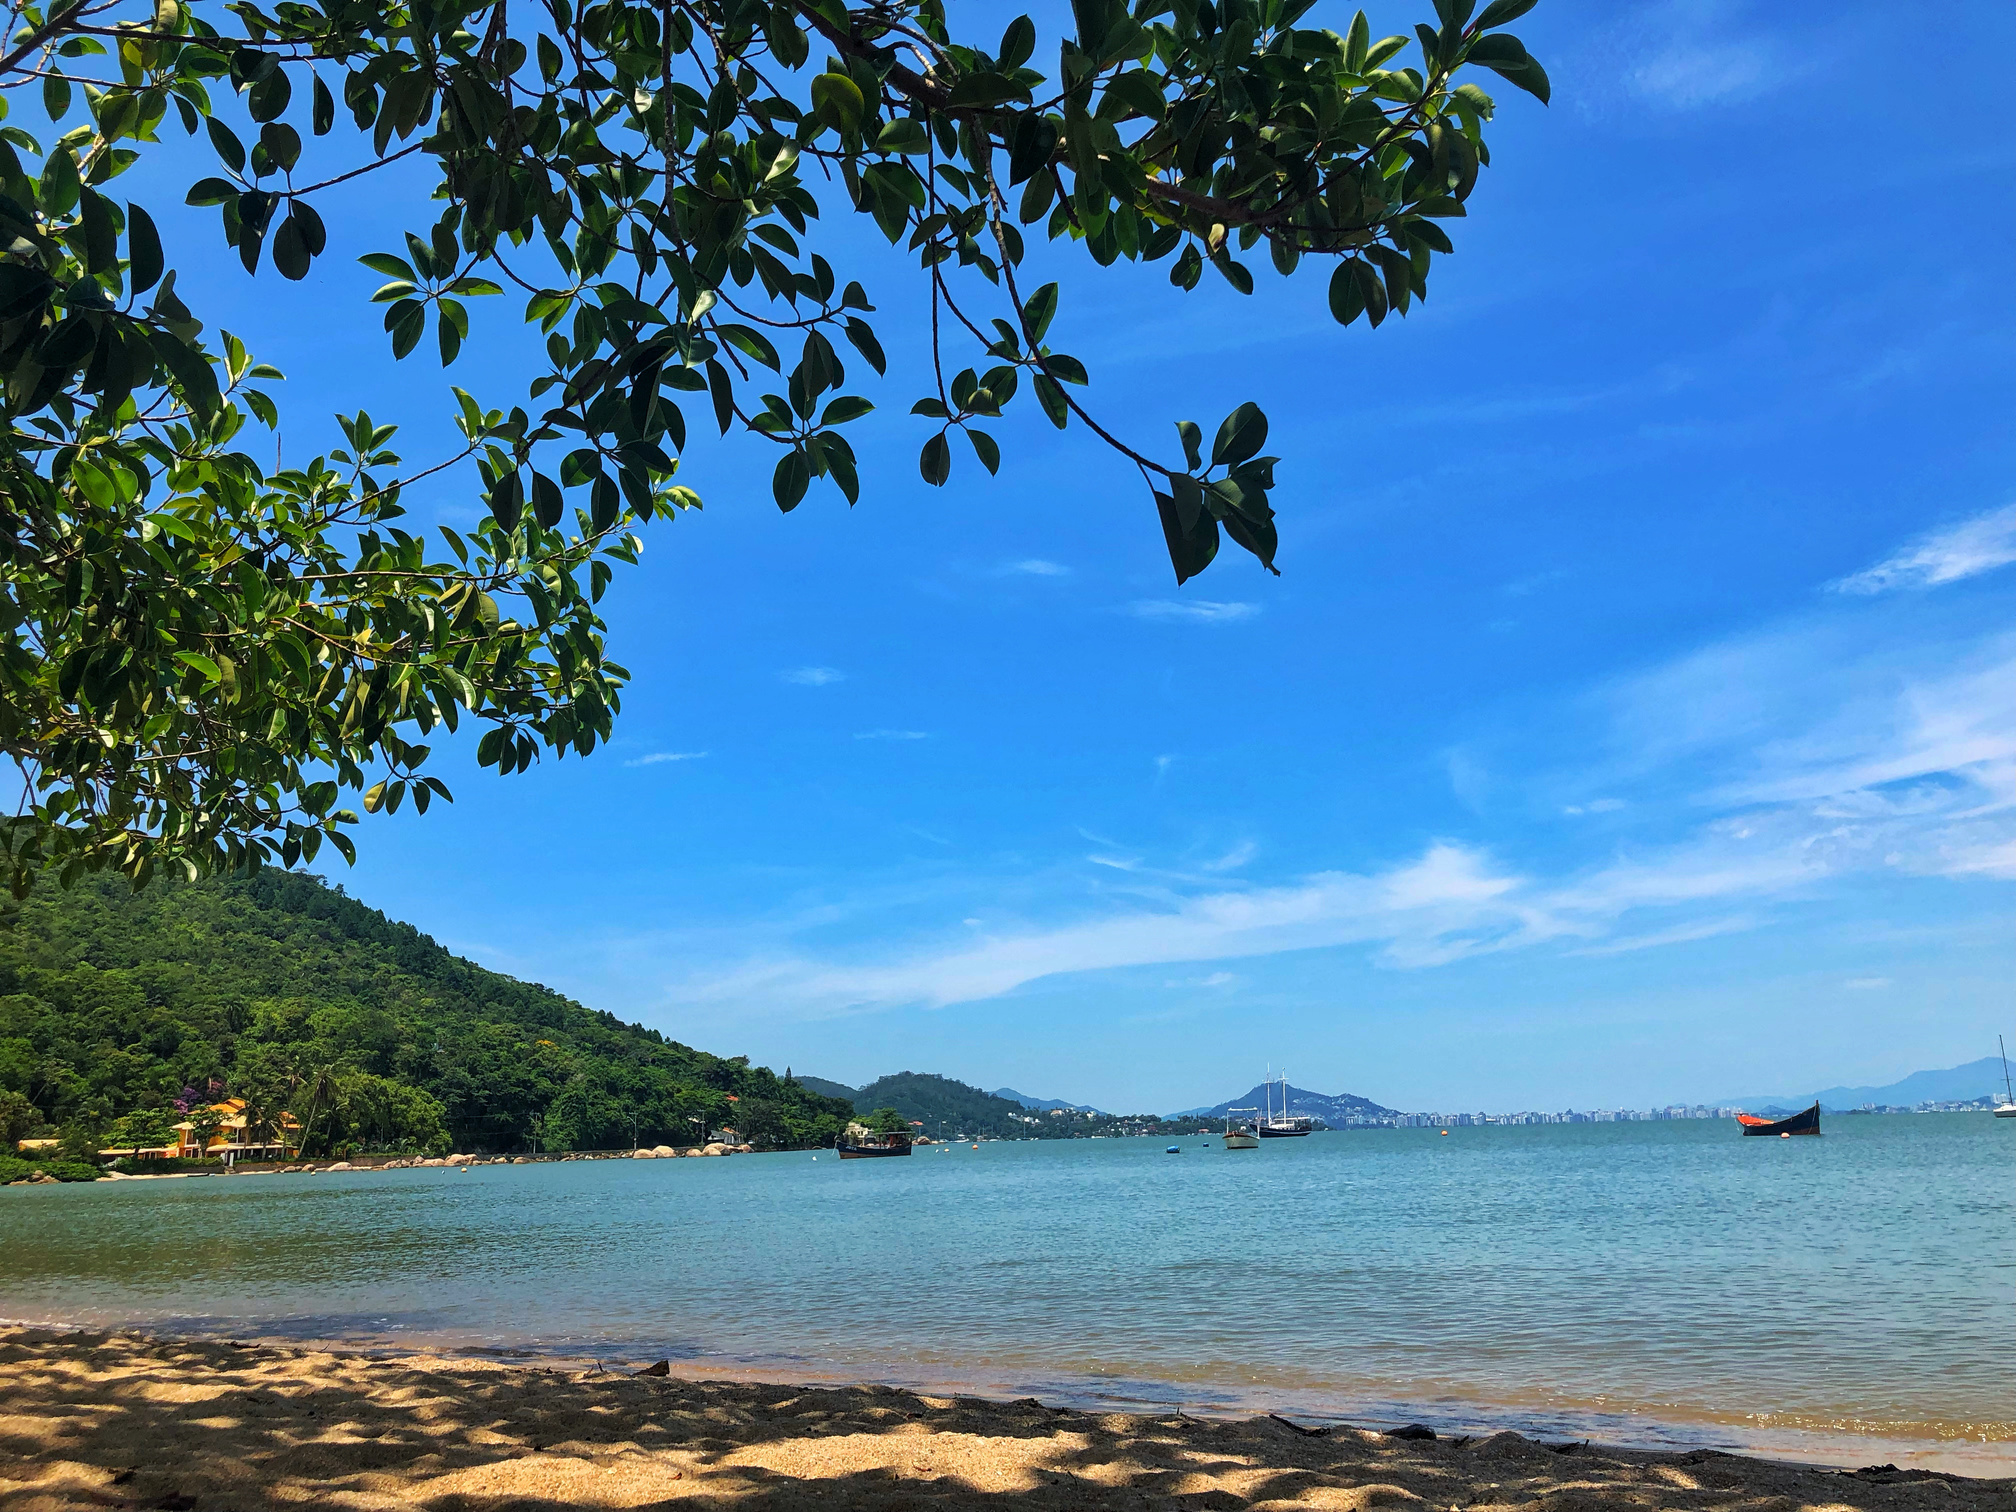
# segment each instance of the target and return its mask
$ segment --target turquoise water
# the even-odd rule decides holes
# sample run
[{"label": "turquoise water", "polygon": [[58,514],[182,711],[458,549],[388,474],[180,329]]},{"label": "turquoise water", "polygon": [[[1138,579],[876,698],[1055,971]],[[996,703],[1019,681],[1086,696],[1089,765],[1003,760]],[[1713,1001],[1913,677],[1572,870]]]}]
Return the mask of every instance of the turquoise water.
[{"label": "turquoise water", "polygon": [[1287,1410],[1366,1422],[1399,1419],[1653,1441],[1821,1446],[1860,1434],[1960,1448],[2016,1440],[2016,1391],[2008,1370],[2016,1286],[2016,1124],[1965,1114],[1831,1119],[1821,1139],[1741,1139],[1728,1121],[1332,1133],[1230,1153],[1211,1140],[1112,1140],[921,1148],[909,1160],[845,1162],[807,1154],[16,1188],[0,1191],[0,1317],[411,1347],[524,1351],[632,1362],[670,1356],[704,1372],[882,1380],[1093,1402]]}]

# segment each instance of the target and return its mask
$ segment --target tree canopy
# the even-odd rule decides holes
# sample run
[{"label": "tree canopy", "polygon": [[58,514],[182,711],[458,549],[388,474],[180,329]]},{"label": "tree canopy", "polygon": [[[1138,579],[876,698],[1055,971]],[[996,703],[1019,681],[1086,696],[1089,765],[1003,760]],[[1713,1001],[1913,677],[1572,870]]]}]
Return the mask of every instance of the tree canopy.
[{"label": "tree canopy", "polygon": [[350,1147],[511,1151],[689,1143],[724,1123],[764,1149],[829,1144],[853,1114],[849,1102],[820,1096],[743,1058],[712,1055],[455,956],[424,935],[305,875],[268,871],[247,879],[160,884],[137,894],[115,878],[87,878],[71,889],[42,889],[0,911],[0,1131],[15,1139],[51,1126],[75,1132],[80,1149],[161,1143],[168,1125],[226,1095],[247,1098],[261,1121],[291,1110],[305,1125],[310,1154]]},{"label": "tree canopy", "polygon": [[[1178,420],[1172,445],[1117,435],[1093,410],[1088,363],[1060,347],[1061,282],[1030,285],[1030,238],[1112,264],[1159,261],[1183,291],[1210,274],[1250,294],[1260,250],[1283,277],[1317,266],[1337,321],[1375,325],[1419,299],[1478,178],[1494,102],[1465,70],[1486,69],[1545,101],[1547,76],[1505,27],[1535,0],[1440,0],[1412,34],[1375,38],[1362,11],[1333,30],[1306,23],[1315,0],[1076,0],[1053,55],[1029,17],[956,36],[941,0],[268,0],[10,0],[0,94],[17,112],[0,130],[0,576],[0,741],[21,770],[25,800],[4,831],[12,885],[115,865],[138,885],[165,863],[194,873],[352,853],[350,791],[366,811],[449,798],[424,742],[475,722],[479,765],[505,775],[608,739],[628,674],[608,653],[599,601],[649,525],[700,506],[678,468],[692,426],[772,448],[774,501],[790,511],[819,483],[853,504],[863,485],[847,430],[873,409],[862,378],[887,368],[871,295],[826,222],[858,215],[915,257],[930,299],[929,388],[913,402],[925,482],[1001,462],[992,422],[1017,402],[1095,434],[1144,480],[1179,583],[1209,566],[1226,537],[1272,569],[1278,545],[1266,414],[1249,401],[1214,427]],[[249,436],[280,425],[271,369],[246,342],[257,308],[192,312],[150,211],[117,182],[178,129],[216,157],[184,197],[218,212],[220,235],[249,273],[301,280],[329,243],[318,205],[338,185],[405,159],[426,169],[403,244],[370,254],[391,355],[453,363],[482,308],[521,301],[530,343],[523,393],[453,388],[456,448],[409,464],[367,405],[339,418],[335,444],[298,465],[262,468]],[[486,503],[480,526],[431,534],[397,524],[414,481],[450,471]]]}]

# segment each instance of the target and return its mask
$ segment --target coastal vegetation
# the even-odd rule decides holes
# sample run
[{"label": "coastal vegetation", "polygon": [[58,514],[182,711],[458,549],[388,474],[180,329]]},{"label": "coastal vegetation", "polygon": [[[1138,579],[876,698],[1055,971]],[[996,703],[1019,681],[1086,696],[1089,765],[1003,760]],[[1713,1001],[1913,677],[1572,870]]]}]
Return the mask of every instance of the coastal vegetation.
[{"label": "coastal vegetation", "polygon": [[86,878],[70,890],[43,888],[0,912],[0,1112],[12,1140],[59,1129],[72,1159],[103,1148],[155,1143],[224,1094],[247,1099],[252,1120],[272,1124],[285,1109],[301,1121],[308,1154],[340,1154],[362,1149],[520,1151],[685,1143],[728,1124],[757,1149],[830,1144],[854,1109],[747,1062],[694,1049],[538,986],[483,969],[311,876],[268,871],[244,879],[165,884],[135,893],[122,878]]},{"label": "coastal vegetation", "polygon": [[886,1106],[933,1138],[1043,1139],[1182,1132],[1197,1127],[1196,1119],[1165,1119],[1152,1114],[1115,1115],[1079,1109],[1033,1110],[1020,1103],[936,1074],[905,1072],[880,1078],[853,1094],[857,1111]]},{"label": "coastal vegetation", "polygon": [[[477,765],[504,776],[608,741],[628,674],[607,647],[600,602],[648,529],[701,506],[680,470],[689,432],[712,426],[765,454],[776,506],[795,510],[816,484],[852,505],[864,491],[850,430],[876,408],[863,379],[890,370],[868,285],[891,270],[863,232],[917,259],[916,283],[881,297],[929,307],[928,337],[896,352],[927,485],[1002,463],[994,422],[1017,403],[1094,435],[1141,484],[1142,528],[1160,530],[1178,583],[1208,568],[1227,538],[1272,571],[1278,544],[1267,417],[1255,402],[1157,441],[1114,434],[1084,396],[1093,365],[1066,349],[1077,293],[1029,271],[1028,240],[1047,239],[1089,280],[1121,261],[1163,265],[1181,291],[1210,278],[1250,295],[1259,272],[1323,280],[1336,321],[1376,325],[1421,299],[1489,159],[1487,77],[1547,99],[1547,75],[1505,28],[1535,0],[1440,0],[1412,31],[1377,39],[1362,11],[1339,32],[1301,24],[1313,0],[1077,0],[1053,53],[1030,18],[922,0],[697,0],[666,7],[615,0],[263,3],[258,0],[21,0],[0,63],[0,414],[0,741],[22,775],[22,805],[0,825],[0,861],[17,896],[41,876],[195,874],[353,854],[357,810],[425,809],[451,792],[428,765],[435,732],[474,726]],[[524,351],[442,395],[453,443],[408,461],[384,390],[365,389],[328,430],[284,409],[257,344],[276,303],[324,257],[362,252],[392,357],[454,361],[488,308],[520,306]],[[488,1133],[528,1139],[535,1118],[596,1138],[631,1110],[676,1126],[698,1105],[595,1070],[573,1039],[480,1075],[526,1083]],[[365,1127],[416,1132],[464,1118],[451,1074],[347,1068],[344,1100]],[[224,247],[259,281],[223,308],[192,309],[176,269]],[[362,191],[410,212],[410,230],[387,247],[342,246],[345,199]],[[475,507],[472,527],[428,532],[403,518],[408,488],[420,478]],[[162,236],[170,202],[214,210],[217,238],[203,251]],[[320,1030],[261,1022],[228,1032],[231,1046],[319,1044]]]}]

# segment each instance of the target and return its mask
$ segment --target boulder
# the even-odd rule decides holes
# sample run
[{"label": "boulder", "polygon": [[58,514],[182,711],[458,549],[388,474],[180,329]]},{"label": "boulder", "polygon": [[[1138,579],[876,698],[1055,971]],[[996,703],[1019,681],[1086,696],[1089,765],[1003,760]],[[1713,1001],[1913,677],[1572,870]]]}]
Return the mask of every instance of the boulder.
[{"label": "boulder", "polygon": [[720,1142],[711,1142],[705,1146],[701,1153],[706,1156],[725,1156],[731,1153],[728,1146]]},{"label": "boulder", "polygon": [[419,1166],[431,1168],[441,1168],[447,1166],[449,1162],[443,1158],[427,1158],[416,1162]]},{"label": "boulder", "polygon": [[677,1153],[670,1146],[661,1144],[653,1149],[653,1155],[657,1158],[673,1158]]},{"label": "boulder", "polygon": [[472,1154],[456,1153],[445,1157],[444,1164],[452,1166],[464,1166],[474,1163],[475,1158]]},{"label": "boulder", "polygon": [[512,1163],[521,1164],[526,1164],[535,1163],[532,1157],[521,1155],[521,1156],[513,1158]]},{"label": "boulder", "polygon": [[692,1147],[685,1150],[683,1154],[688,1157],[697,1157],[705,1153],[698,1147]]},{"label": "boulder", "polygon": [[348,1171],[356,1169],[352,1164],[346,1161],[338,1161],[325,1168],[330,1171]]}]

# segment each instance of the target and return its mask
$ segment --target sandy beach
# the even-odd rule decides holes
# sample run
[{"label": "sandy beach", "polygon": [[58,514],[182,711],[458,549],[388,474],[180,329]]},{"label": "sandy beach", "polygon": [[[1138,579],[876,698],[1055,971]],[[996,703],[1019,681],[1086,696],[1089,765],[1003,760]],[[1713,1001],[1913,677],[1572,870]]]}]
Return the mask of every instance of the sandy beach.
[{"label": "sandy beach", "polygon": [[937,1397],[878,1387],[822,1388],[530,1368],[420,1356],[386,1358],[298,1349],[24,1329],[0,1330],[0,1512],[47,1512],[86,1507],[218,1512],[314,1506],[485,1512],[684,1503],[767,1509],[829,1508],[1168,1509],[1474,1509],[1478,1512],[1833,1512],[2007,1512],[2016,1479],[1984,1480],[1917,1470],[1830,1470],[1700,1450],[1672,1455],[1536,1442],[1508,1432],[1479,1439],[1406,1440],[1346,1427],[1314,1432],[1269,1416],[1233,1421],[1078,1413],[1026,1402]]}]

